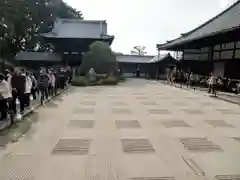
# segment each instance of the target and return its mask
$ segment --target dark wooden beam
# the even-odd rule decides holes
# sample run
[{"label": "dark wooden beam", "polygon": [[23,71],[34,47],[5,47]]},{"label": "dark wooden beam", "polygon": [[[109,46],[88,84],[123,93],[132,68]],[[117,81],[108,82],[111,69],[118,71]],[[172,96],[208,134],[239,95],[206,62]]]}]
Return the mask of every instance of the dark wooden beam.
[{"label": "dark wooden beam", "polygon": [[235,59],[236,51],[237,42],[235,40],[234,45],[234,47],[233,52],[232,59]]},{"label": "dark wooden beam", "polygon": [[201,52],[184,52],[187,54],[204,54]]},{"label": "dark wooden beam", "polygon": [[208,60],[213,61],[214,55],[214,46],[211,46],[209,49],[208,56]]}]

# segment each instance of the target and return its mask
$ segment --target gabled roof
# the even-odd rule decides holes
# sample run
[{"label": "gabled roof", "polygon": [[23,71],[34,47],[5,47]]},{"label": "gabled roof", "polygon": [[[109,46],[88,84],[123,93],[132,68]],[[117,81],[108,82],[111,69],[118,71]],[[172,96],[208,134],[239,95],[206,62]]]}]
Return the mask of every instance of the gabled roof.
[{"label": "gabled roof", "polygon": [[58,62],[62,60],[62,59],[61,55],[55,53],[41,52],[20,52],[16,54],[15,59],[17,61],[23,61],[21,60],[28,61],[56,61]]},{"label": "gabled roof", "polygon": [[191,41],[200,39],[205,37],[214,35],[220,33],[233,30],[240,28],[240,0],[238,0],[238,1],[228,8],[219,14],[208,21],[189,32],[181,34],[181,37],[178,38],[167,42],[167,43],[159,45],[157,45],[157,48],[162,49],[167,49],[173,47],[173,46],[183,44]]},{"label": "gabled roof", "polygon": [[117,61],[121,63],[140,63],[147,64],[156,63],[164,60],[169,57],[173,58],[174,59],[170,54],[166,54],[158,56],[159,55],[155,56],[146,56],[130,55],[124,55],[124,54],[122,55],[118,54],[117,57]]},{"label": "gabled roof", "polygon": [[170,54],[163,54],[159,56],[158,55],[156,56],[147,63],[156,63],[164,60],[169,57],[170,57],[174,59]]},{"label": "gabled roof", "polygon": [[76,38],[85,39],[113,39],[114,37],[107,34],[107,24],[105,20],[90,20],[70,19],[57,19],[54,24],[54,26],[51,32],[41,34],[41,36],[48,38],[67,38],[72,39],[70,38],[78,39]]},{"label": "gabled roof", "polygon": [[146,56],[133,55],[121,54],[117,54],[116,56],[117,62],[126,63],[148,63],[153,57],[154,59],[154,56],[150,56],[146,55]]}]

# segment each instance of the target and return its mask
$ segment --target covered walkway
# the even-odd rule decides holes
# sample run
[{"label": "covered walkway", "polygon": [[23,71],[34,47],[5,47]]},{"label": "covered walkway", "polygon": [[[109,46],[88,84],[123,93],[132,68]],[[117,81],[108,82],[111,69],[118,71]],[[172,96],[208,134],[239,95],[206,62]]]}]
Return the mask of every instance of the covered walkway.
[{"label": "covered walkway", "polygon": [[111,87],[100,87],[72,88],[65,94],[44,107],[40,108],[35,116],[36,120],[29,132],[16,143],[9,144],[5,147],[0,148],[0,180],[80,180],[184,180],[211,180],[236,179],[240,178],[240,120],[239,106],[204,96],[200,94],[175,88],[155,81],[149,81],[141,79],[129,79],[125,83]]}]

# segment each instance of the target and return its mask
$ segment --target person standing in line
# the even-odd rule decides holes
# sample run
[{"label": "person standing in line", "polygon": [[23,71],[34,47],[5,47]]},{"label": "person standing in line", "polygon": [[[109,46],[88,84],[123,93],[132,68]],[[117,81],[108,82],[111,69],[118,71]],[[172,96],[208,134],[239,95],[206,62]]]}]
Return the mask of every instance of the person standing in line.
[{"label": "person standing in line", "polygon": [[7,116],[8,111],[12,111],[12,96],[11,89],[9,83],[5,80],[5,76],[2,74],[0,74],[0,95],[1,93],[0,100],[0,104],[1,116],[1,120],[4,120],[8,117]]},{"label": "person standing in line", "polygon": [[71,67],[69,65],[67,69],[68,79],[68,83],[70,84],[72,80],[73,75],[73,71]]},{"label": "person standing in line", "polygon": [[59,88],[59,73],[57,73],[56,69],[53,74],[54,74],[55,78],[55,84],[54,88],[55,86],[54,91],[55,95],[57,95],[57,92]]},{"label": "person standing in line", "polygon": [[33,98],[33,100],[36,100],[36,96],[38,84],[37,81],[32,72],[30,72],[29,76],[31,79],[32,83],[31,94]]},{"label": "person standing in line", "polygon": [[138,66],[136,69],[136,77],[140,77],[140,68]]},{"label": "person standing in line", "polygon": [[176,76],[177,70],[176,66],[174,66],[171,72],[171,84],[175,84],[176,82]]},{"label": "person standing in line", "polygon": [[184,83],[185,79],[185,78],[183,70],[181,70],[180,73],[180,85],[181,89]]},{"label": "person standing in line", "polygon": [[59,79],[60,89],[64,89],[66,84],[66,73],[63,67],[62,69],[61,67],[59,75]]},{"label": "person standing in line", "polygon": [[8,82],[10,82],[12,74],[11,74],[10,70],[6,69],[5,72],[5,80]]},{"label": "person standing in line", "polygon": [[211,93],[215,95],[216,97],[216,79],[214,75],[213,74],[213,73],[210,74],[209,83],[209,88],[208,93]]},{"label": "person standing in line", "polygon": [[32,82],[31,77],[30,77],[28,72],[24,73],[23,76],[24,74],[26,78],[25,85],[25,107],[29,109],[30,107],[30,97],[32,86]]},{"label": "person standing in line", "polygon": [[166,68],[166,77],[167,83],[170,83],[170,75],[171,71],[170,68]]},{"label": "person standing in line", "polygon": [[56,79],[54,73],[51,71],[49,71],[49,93],[52,97],[53,96],[55,91],[55,87]]},{"label": "person standing in line", "polygon": [[189,78],[189,85],[190,87],[194,85],[194,75],[191,71]]},{"label": "person standing in line", "polygon": [[47,74],[45,69],[41,69],[40,72],[38,83],[39,84],[39,88],[41,95],[45,101],[49,99],[48,94],[49,78]]},{"label": "person standing in line", "polygon": [[25,100],[24,94],[25,92],[25,86],[26,78],[23,74],[23,69],[22,69],[18,67],[16,68],[15,68],[14,72],[11,78],[12,95],[13,99],[12,104],[13,111],[16,115],[17,112],[16,103],[17,98],[20,102],[20,114],[23,114],[25,106],[24,100]]}]

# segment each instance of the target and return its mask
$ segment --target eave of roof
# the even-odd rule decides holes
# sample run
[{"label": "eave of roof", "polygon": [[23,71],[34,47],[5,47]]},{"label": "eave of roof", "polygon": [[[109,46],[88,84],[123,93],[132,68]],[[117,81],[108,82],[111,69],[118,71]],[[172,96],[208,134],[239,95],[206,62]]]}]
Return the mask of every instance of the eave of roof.
[{"label": "eave of roof", "polygon": [[105,34],[101,37],[72,37],[58,36],[54,33],[52,32],[48,32],[50,33],[44,33],[38,34],[41,36],[45,38],[51,38],[55,39],[53,38],[66,39],[107,39],[105,40],[110,39],[114,39],[114,36],[109,35],[105,35]]},{"label": "eave of roof", "polygon": [[[148,64],[152,64],[165,60],[165,59],[171,57],[169,58],[175,59],[169,54],[165,54],[161,56],[148,56],[150,55],[146,56],[130,55],[122,55],[118,54],[117,56],[121,57],[125,57],[127,58],[117,62],[124,63],[133,63]],[[145,59],[143,60],[145,61],[141,61],[137,59],[128,59],[129,57],[136,58],[147,58]]]},{"label": "eave of roof", "polygon": [[[108,40],[113,40],[114,38],[115,37],[107,34],[102,34],[100,33],[102,32],[89,34],[88,29],[85,28],[89,28],[83,25],[85,24],[97,24],[100,26],[101,24],[105,24],[106,26],[106,20],[91,20],[71,19],[63,19],[59,18],[61,19],[56,19],[53,29],[50,32],[46,33],[42,33],[37,35],[37,36],[41,36],[45,38],[54,39],[58,38],[59,39],[91,39]],[[67,27],[67,29],[76,29],[76,27],[71,27],[72,25],[76,25],[77,23],[78,28],[84,29],[87,32],[84,32],[84,31],[80,33],[77,31],[73,33],[62,33],[63,29],[64,29]],[[59,32],[60,30],[60,34]]]},{"label": "eave of roof", "polygon": [[182,33],[180,37],[177,38],[170,41],[167,41],[167,43],[161,44],[157,44],[157,48],[160,49],[167,49],[177,45],[179,45],[195,40],[201,39],[205,37],[211,36],[217,34],[234,30],[238,28],[240,28],[240,24],[237,25],[239,26],[232,27],[226,28],[228,29],[223,29],[219,31],[217,31],[207,34],[205,34],[201,36],[197,36],[194,38],[187,39],[188,36],[193,34],[193,33],[209,24],[213,21],[217,19],[226,13],[231,10],[236,6],[239,4],[240,4],[240,0],[239,0],[233,4],[229,7],[217,15],[206,22],[202,24],[194,29],[186,33]]},{"label": "eave of roof", "polygon": [[132,54],[134,55],[130,54],[119,54],[121,53],[117,54],[118,55],[125,56],[138,57],[152,57],[152,58],[156,56],[152,55],[136,55]]},{"label": "eave of roof", "polygon": [[57,54],[57,53],[41,52],[26,52],[25,51],[17,53],[14,59],[17,61],[61,61],[62,59],[61,55]]},{"label": "eave of roof", "polygon": [[162,61],[167,58],[170,57],[174,58],[169,54],[165,54],[161,56],[156,55],[158,56],[156,56],[147,63],[156,63]]},{"label": "eave of roof", "polygon": [[122,63],[132,63],[145,64],[149,62],[153,57],[154,59],[154,56],[150,56],[148,55],[144,56],[140,55],[141,56],[137,55],[121,54],[117,54],[116,56],[117,62]]},{"label": "eave of roof", "polygon": [[88,20],[73,18],[60,18],[56,20],[63,22],[61,23],[79,23],[77,22],[82,23],[100,23],[101,22],[106,23],[106,20]]}]

